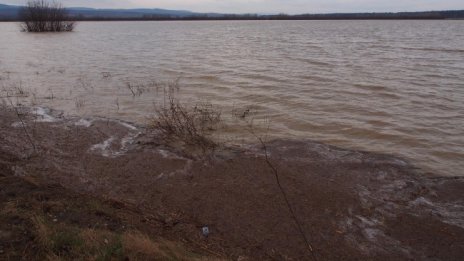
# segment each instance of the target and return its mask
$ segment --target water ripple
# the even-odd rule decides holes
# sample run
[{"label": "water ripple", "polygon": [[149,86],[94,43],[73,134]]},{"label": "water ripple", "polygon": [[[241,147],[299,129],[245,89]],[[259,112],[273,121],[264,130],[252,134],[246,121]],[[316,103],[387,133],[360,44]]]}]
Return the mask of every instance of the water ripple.
[{"label": "water ripple", "polygon": [[[133,97],[126,87],[127,82],[148,83],[181,78],[181,93],[187,102],[209,101],[221,107],[224,115],[238,108],[253,108],[256,119],[269,119],[269,135],[276,137],[295,137],[315,139],[337,145],[396,154],[404,157],[426,170],[445,175],[464,175],[464,27],[462,21],[369,21],[294,21],[290,22],[268,21],[231,21],[227,22],[143,22],[79,23],[76,33],[39,35],[19,33],[14,23],[0,23],[0,78],[5,89],[20,82],[24,89],[34,94],[35,101],[64,110],[68,114],[114,117],[143,123],[153,112],[153,105],[163,92],[152,88],[139,97]],[[227,131],[238,136],[245,135],[243,127],[233,126]],[[85,106],[77,108],[72,100],[85,100]]]}]

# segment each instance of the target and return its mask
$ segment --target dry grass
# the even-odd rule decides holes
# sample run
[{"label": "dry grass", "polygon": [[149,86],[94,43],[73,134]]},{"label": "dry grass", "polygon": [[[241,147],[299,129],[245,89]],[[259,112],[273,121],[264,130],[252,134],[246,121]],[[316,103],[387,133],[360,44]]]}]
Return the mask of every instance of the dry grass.
[{"label": "dry grass", "polygon": [[[91,209],[98,208],[111,208],[104,203],[96,199],[83,203],[77,198],[72,199],[80,202],[69,202],[69,198],[57,196],[54,200],[45,201],[39,200],[35,197],[22,196],[16,200],[11,199],[0,204],[0,222],[17,221],[5,231],[11,230],[11,239],[15,238],[16,242],[21,244],[17,246],[9,246],[9,250],[13,257],[24,257],[28,260],[186,260],[221,260],[207,257],[203,254],[198,254],[191,251],[180,241],[168,241],[162,238],[152,237],[148,234],[133,229],[123,230],[117,229],[115,230],[99,225],[97,220],[102,217]],[[75,212],[74,217],[69,220],[55,215],[68,211]],[[123,213],[110,214],[107,210],[107,216],[117,220],[116,216]],[[30,181],[24,181],[24,185],[28,187],[34,184],[28,185]],[[21,260],[13,258],[12,260]]]},{"label": "dry grass", "polygon": [[83,260],[186,260],[220,260],[209,258],[190,252],[180,243],[167,241],[163,239],[153,240],[149,236],[138,231],[128,231],[121,234],[106,230],[88,229],[81,229],[71,226],[56,225],[45,222],[42,217],[35,217],[33,220],[35,231],[35,241],[43,254],[49,260],[74,260],[78,259]]},{"label": "dry grass", "polygon": [[148,236],[137,231],[123,233],[122,242],[124,251],[130,260],[168,260],[191,261],[223,260],[221,259],[201,256],[188,251],[182,244],[164,240],[157,240],[156,242],[149,238]]},{"label": "dry grass", "polygon": [[121,237],[119,234],[105,230],[87,229],[82,229],[80,233],[80,237],[84,243],[82,247],[85,251],[87,260],[102,260],[123,259],[124,254],[121,241]]},{"label": "dry grass", "polygon": [[136,259],[146,257],[152,257],[159,256],[161,253],[159,246],[159,244],[153,242],[148,236],[143,234],[139,232],[134,231],[132,232],[126,232],[122,237],[122,242],[124,250],[129,253]]},{"label": "dry grass", "polygon": [[3,215],[15,215],[19,214],[16,212],[18,211],[16,202],[14,201],[9,201],[5,203],[3,207],[0,211],[0,214]]},{"label": "dry grass", "polygon": [[45,260],[186,260],[195,260],[199,261],[204,260],[223,260],[218,258],[213,258],[191,252],[182,243],[169,241],[162,239],[153,239],[146,234],[133,230],[131,231],[119,232],[103,229],[81,228],[77,226],[53,221],[44,214],[35,214],[30,218],[32,227],[34,241],[29,244],[33,244],[38,258],[40,256]]},{"label": "dry grass", "polygon": [[2,83],[2,88],[0,91],[1,95],[0,96],[6,98],[4,97],[15,98],[26,98],[30,95],[23,85],[22,81],[17,82],[19,83],[10,83],[9,85],[6,83]]},{"label": "dry grass", "polygon": [[32,219],[32,223],[35,229],[35,233],[36,241],[42,248],[48,249],[51,245],[49,239],[50,232],[48,227],[45,222],[44,218],[41,216],[34,216]]}]

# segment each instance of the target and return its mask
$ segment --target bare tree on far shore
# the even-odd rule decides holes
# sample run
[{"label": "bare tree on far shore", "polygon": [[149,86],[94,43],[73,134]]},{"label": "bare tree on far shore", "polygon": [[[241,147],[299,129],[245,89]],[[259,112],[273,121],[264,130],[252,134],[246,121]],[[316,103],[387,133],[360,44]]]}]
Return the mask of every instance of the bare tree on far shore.
[{"label": "bare tree on far shore", "polygon": [[21,19],[23,22],[22,29],[27,32],[65,32],[74,30],[75,22],[71,21],[67,11],[61,3],[55,1],[39,0],[30,0],[26,5],[21,11],[20,14]]}]

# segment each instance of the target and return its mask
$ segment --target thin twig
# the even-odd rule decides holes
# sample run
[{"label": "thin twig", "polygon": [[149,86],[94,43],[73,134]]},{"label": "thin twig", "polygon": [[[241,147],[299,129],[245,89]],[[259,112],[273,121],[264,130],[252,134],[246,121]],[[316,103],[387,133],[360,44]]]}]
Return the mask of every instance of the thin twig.
[{"label": "thin twig", "polygon": [[[269,166],[273,173],[278,187],[286,204],[292,218],[297,226],[300,234],[306,245],[309,252],[314,260],[318,260],[315,254],[312,246],[302,227],[301,223],[297,217],[288,198],[287,194],[280,181],[280,177],[276,168],[271,162],[269,156],[266,143],[262,138],[257,135],[251,127],[250,130],[251,134],[256,137],[261,144],[263,148],[265,155],[265,160],[268,166]],[[266,135],[266,139],[269,129],[269,123],[268,125]]]}]

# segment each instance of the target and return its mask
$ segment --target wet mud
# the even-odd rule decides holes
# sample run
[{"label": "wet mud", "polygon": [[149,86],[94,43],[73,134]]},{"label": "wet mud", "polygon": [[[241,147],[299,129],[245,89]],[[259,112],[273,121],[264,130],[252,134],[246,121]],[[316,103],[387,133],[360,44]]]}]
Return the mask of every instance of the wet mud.
[{"label": "wet mud", "polygon": [[[278,140],[248,145],[223,147],[202,157],[194,157],[182,150],[165,145],[156,135],[156,131],[117,120],[98,118],[65,118],[56,111],[26,108],[20,122],[14,109],[2,108],[0,120],[0,175],[4,177],[38,177],[78,194],[123,202],[134,206],[145,216],[160,217],[167,228],[163,233],[191,242],[201,240],[209,251],[234,260],[460,260],[464,254],[464,178],[427,175],[404,160],[393,156],[345,149],[307,140]],[[202,235],[201,231],[206,225],[210,231],[208,238]]]}]

